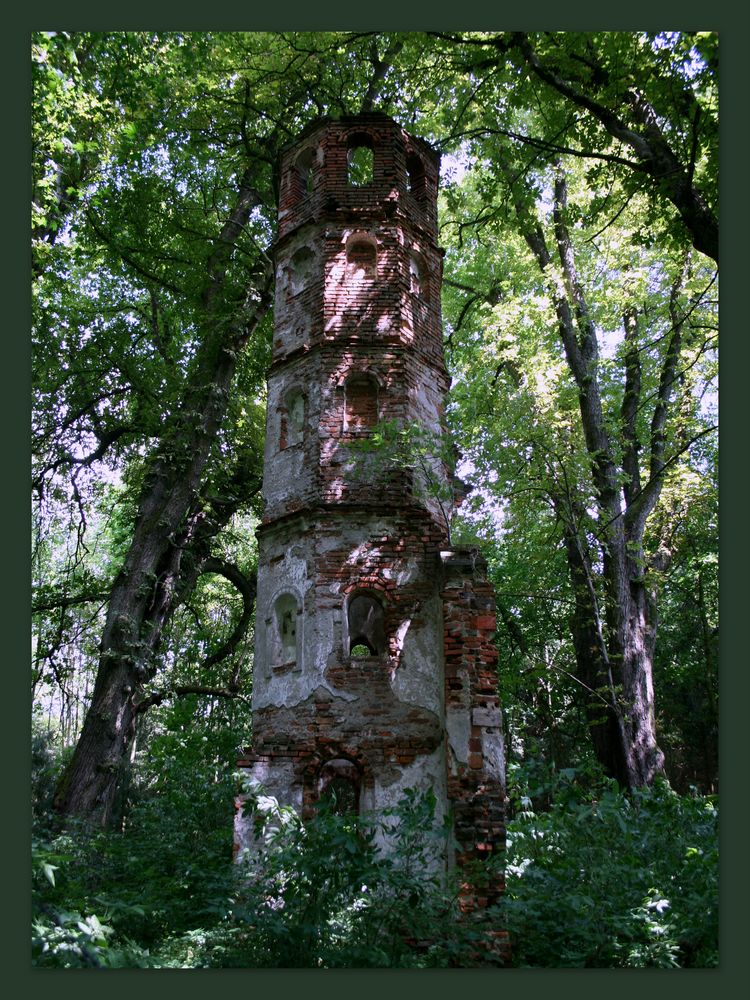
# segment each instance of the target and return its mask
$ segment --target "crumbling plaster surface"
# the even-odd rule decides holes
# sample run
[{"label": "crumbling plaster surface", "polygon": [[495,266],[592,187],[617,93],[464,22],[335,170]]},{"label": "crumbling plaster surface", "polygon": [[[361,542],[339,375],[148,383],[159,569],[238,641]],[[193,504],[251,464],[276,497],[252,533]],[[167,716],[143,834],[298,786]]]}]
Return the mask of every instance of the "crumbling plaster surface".
[{"label": "crumbling plaster surface", "polygon": [[[371,814],[383,823],[383,812],[397,807],[408,791],[433,792],[435,799],[435,825],[441,827],[446,815],[446,791],[444,749],[440,744],[432,752],[422,755],[411,764],[403,765],[394,760],[378,768],[373,778],[363,786],[360,798],[360,810],[363,815]],[[249,768],[248,780],[257,787],[261,795],[272,795],[280,805],[290,805],[301,813],[303,806],[299,767],[290,759],[276,757],[273,761],[259,760]],[[238,797],[235,824],[235,842],[240,852],[253,850],[257,844],[251,811],[244,809],[245,795]],[[434,845],[432,857],[428,856],[428,864],[435,870],[443,870],[447,860],[438,840]],[[390,845],[387,829],[387,818],[375,838],[376,846],[387,851]],[[395,827],[395,818],[390,823]]]},{"label": "crumbling plaster surface", "polygon": [[[394,769],[391,780],[386,783],[377,782],[374,787],[362,796],[362,811],[383,815],[384,811],[396,807],[408,791],[414,790],[420,793],[433,792],[435,799],[435,809],[434,820],[437,827],[441,826],[445,818],[447,797],[446,790],[444,749],[441,745],[430,754],[421,756],[414,763]],[[444,870],[448,860],[438,840],[432,845],[432,857],[428,856],[428,865],[435,871]],[[387,851],[390,845],[386,830],[381,829],[375,837],[376,846]]]},{"label": "crumbling plaster surface", "polygon": [[420,606],[421,627],[413,627],[409,618],[404,618],[403,645],[400,662],[393,681],[394,694],[403,702],[422,706],[442,718],[444,710],[444,689],[441,665],[442,603],[437,595]]},{"label": "crumbling plaster surface", "polygon": [[[259,579],[252,747],[240,763],[278,798],[308,815],[325,786],[325,768],[338,759],[356,771],[361,811],[392,809],[407,789],[434,791],[439,818],[451,811],[456,848],[441,860],[463,865],[483,861],[504,843],[504,760],[496,682],[495,600],[476,552],[448,549],[443,506],[430,492],[453,483],[453,458],[434,455],[427,472],[397,470],[357,456],[355,442],[367,435],[374,419],[420,425],[439,438],[444,428],[444,405],[449,383],[443,351],[440,293],[443,253],[437,244],[437,192],[439,156],[382,113],[314,123],[282,157],[273,358],[268,381],[269,402],[264,477],[264,513],[259,535]],[[348,183],[348,147],[366,133],[374,156],[373,183],[361,186]],[[352,631],[363,637],[359,613],[376,616],[370,656],[349,655],[348,601],[352,599]],[[466,911],[491,905],[502,885],[472,887],[468,870],[461,905]],[[280,602],[275,620],[274,603],[284,591],[296,596],[297,660],[290,658],[291,602]],[[244,820],[238,825],[238,843],[252,835]],[[304,422],[300,430],[298,389],[304,396]]]},{"label": "crumbling plaster surface", "polygon": [[505,789],[505,780],[506,768],[504,742],[501,729],[497,727],[483,728],[481,736],[484,768],[488,775],[495,779],[503,790]]},{"label": "crumbling plaster surface", "polygon": [[[277,530],[264,533],[259,579],[257,629],[257,648],[267,651],[258,666],[265,669],[266,684],[255,686],[253,694],[254,710],[269,705],[290,706],[304,702],[320,684],[345,700],[355,700],[346,683],[338,687],[325,677],[330,660],[339,661],[346,646],[346,599],[353,585],[371,573],[375,564],[382,584],[394,583],[399,594],[417,586],[424,590],[425,568],[424,557],[419,558],[408,550],[378,566],[380,551],[377,540],[398,537],[399,526],[391,519],[369,519],[366,533],[348,518],[337,518],[335,527],[324,534],[317,530],[315,521],[294,519]],[[417,705],[443,718],[443,684],[440,666],[442,626],[442,604],[435,589],[429,596],[407,602],[392,623],[397,650],[389,669],[393,696],[406,704]],[[301,635],[301,660],[296,669],[277,674],[269,662],[270,646],[269,630],[273,628],[274,604],[280,593],[299,595],[302,611],[298,618]],[[315,582],[316,571],[327,559],[332,558],[341,571]]]},{"label": "crumbling plaster surface", "polygon": [[420,793],[433,792],[436,799],[436,807],[435,818],[439,825],[445,816],[445,773],[444,750],[442,744],[432,752],[421,756],[411,764],[394,766],[387,781],[376,783],[372,793],[373,809],[379,811],[390,809],[396,806],[409,789]]},{"label": "crumbling plaster surface", "polygon": [[463,685],[460,707],[454,704],[447,707],[445,715],[445,724],[448,737],[449,759],[448,764],[455,772],[457,764],[464,765],[469,761],[472,727],[479,727],[483,762],[483,767],[487,775],[498,781],[503,788],[505,784],[505,756],[500,708],[487,709],[477,708],[471,709],[471,701],[468,691],[469,680],[466,671],[460,671],[458,675]]}]

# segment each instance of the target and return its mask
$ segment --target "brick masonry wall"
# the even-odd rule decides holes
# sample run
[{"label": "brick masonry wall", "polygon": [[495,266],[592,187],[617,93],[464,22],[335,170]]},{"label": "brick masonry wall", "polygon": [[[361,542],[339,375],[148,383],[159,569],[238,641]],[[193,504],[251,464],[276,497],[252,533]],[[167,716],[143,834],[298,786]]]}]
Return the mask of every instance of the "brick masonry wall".
[{"label": "brick masonry wall", "polygon": [[[461,886],[461,906],[464,912],[480,918],[482,910],[497,903],[504,889],[504,879],[500,871],[488,867],[487,862],[501,854],[505,844],[505,771],[501,711],[497,689],[497,652],[493,639],[496,623],[494,590],[486,578],[486,565],[476,549],[453,549],[442,554],[444,581],[443,588],[446,737],[449,744],[447,794],[452,804],[455,836],[457,842],[456,863],[467,874]],[[494,931],[490,943],[493,954],[500,960],[509,958],[507,933]]]},{"label": "brick masonry wall", "polygon": [[[306,222],[330,218],[340,212],[366,211],[370,216],[375,198],[382,214],[398,213],[429,233],[435,233],[437,226],[437,198],[439,158],[427,144],[403,131],[393,120],[382,114],[376,113],[351,118],[321,119],[311,124],[280,157],[279,240]],[[349,185],[347,178],[347,160],[350,140],[367,133],[374,149],[373,183],[365,188]],[[420,191],[410,190],[407,162],[411,156],[418,157],[424,176]],[[300,170],[295,166],[301,158],[312,160],[311,192],[300,180]]]},{"label": "brick masonry wall", "polygon": [[[406,787],[433,788],[442,814],[452,811],[457,845],[455,862],[463,871],[461,909],[476,919],[502,894],[502,877],[485,878],[487,863],[504,845],[504,767],[500,708],[496,692],[495,603],[483,562],[474,551],[450,549],[441,505],[422,490],[413,472],[361,457],[356,448],[378,419],[420,425],[440,436],[449,381],[443,357],[440,300],[442,253],[436,242],[439,156],[382,114],[315,122],[281,155],[273,357],[269,376],[263,519],[259,531],[259,572],[253,700],[253,742],[239,762],[281,800],[308,814],[331,775],[352,783],[363,809],[393,805]],[[357,599],[376,618],[383,645],[365,655],[351,655],[349,629],[350,605]],[[347,160],[351,145],[369,145],[373,151],[373,177],[364,187],[349,183]],[[501,933],[490,939],[492,954],[502,960],[507,942]],[[249,842],[247,819],[238,818],[238,844]],[[453,470],[438,464],[435,474],[447,484]]]}]

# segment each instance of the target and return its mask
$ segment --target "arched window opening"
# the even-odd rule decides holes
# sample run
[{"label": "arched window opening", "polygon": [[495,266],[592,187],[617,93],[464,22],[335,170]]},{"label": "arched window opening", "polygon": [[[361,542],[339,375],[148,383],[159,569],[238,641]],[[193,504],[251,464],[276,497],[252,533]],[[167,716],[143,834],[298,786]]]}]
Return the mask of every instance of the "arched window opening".
[{"label": "arched window opening", "polygon": [[355,375],[347,381],[345,388],[345,414],[344,431],[351,433],[370,430],[378,423],[378,386],[375,379],[366,375]]},{"label": "arched window opening", "polygon": [[286,395],[285,403],[280,410],[279,451],[302,443],[304,434],[305,412],[305,398],[301,391],[295,389]]},{"label": "arched window opening", "polygon": [[358,814],[359,810],[358,803],[358,790],[354,782],[347,776],[334,776],[326,785],[321,796],[321,800],[327,802],[332,812],[336,815]]},{"label": "arched window opening", "polygon": [[369,240],[363,239],[355,239],[347,247],[347,276],[354,279],[375,279],[377,271],[377,250],[375,244]]},{"label": "arched window opening", "polygon": [[[384,610],[380,601],[375,597],[369,594],[358,594],[350,600],[348,607],[348,629],[350,656],[364,655],[369,656],[380,656],[386,651],[386,640]],[[360,654],[353,651],[361,646],[366,652]]]},{"label": "arched window opening", "polygon": [[288,269],[288,285],[290,293],[294,296],[306,288],[312,280],[316,258],[314,252],[308,247],[300,247],[290,258]]},{"label": "arched window opening", "polygon": [[411,154],[406,158],[407,180],[407,189],[412,196],[419,201],[423,199],[426,193],[426,185],[424,167],[421,158],[415,154]]},{"label": "arched window opening", "polygon": [[300,153],[295,162],[295,167],[299,183],[299,188],[301,193],[306,194],[312,193],[314,185],[314,178],[316,163],[316,151],[314,147],[309,147]]},{"label": "arched window opening", "polygon": [[355,764],[348,760],[342,758],[330,761],[321,768],[318,779],[318,787],[320,800],[326,803],[334,814],[341,816],[345,815],[358,814],[360,810],[360,799],[361,777],[358,769]]},{"label": "arched window opening", "polygon": [[350,137],[347,158],[347,184],[354,186],[363,186],[372,184],[374,177],[374,156],[371,138],[365,134],[358,134]]},{"label": "arched window opening", "polygon": [[273,622],[274,634],[273,665],[296,664],[298,659],[297,622],[299,611],[297,600],[293,595],[288,593],[278,596],[274,606],[274,618]]}]

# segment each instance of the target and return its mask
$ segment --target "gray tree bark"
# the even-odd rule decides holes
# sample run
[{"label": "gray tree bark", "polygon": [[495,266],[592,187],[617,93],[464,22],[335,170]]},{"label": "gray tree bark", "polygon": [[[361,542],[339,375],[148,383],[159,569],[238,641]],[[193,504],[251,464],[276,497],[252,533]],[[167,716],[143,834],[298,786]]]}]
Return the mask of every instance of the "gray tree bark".
[{"label": "gray tree bark", "polygon": [[[133,535],[124,563],[112,587],[100,648],[98,669],[92,698],[74,754],[56,789],[55,808],[64,815],[76,815],[96,825],[109,826],[117,821],[118,790],[127,766],[143,684],[155,675],[154,659],[166,624],[200,572],[201,563],[208,553],[205,546],[215,532],[201,495],[202,476],[225,414],[238,355],[271,305],[272,274],[268,268],[260,287],[252,290],[228,322],[218,314],[227,269],[237,239],[253,207],[260,202],[250,167],[241,180],[234,208],[225,222],[206,266],[208,278],[202,296],[204,320],[199,349],[180,412],[173,415],[150,461],[141,494]],[[220,519],[232,513],[213,511]]]}]

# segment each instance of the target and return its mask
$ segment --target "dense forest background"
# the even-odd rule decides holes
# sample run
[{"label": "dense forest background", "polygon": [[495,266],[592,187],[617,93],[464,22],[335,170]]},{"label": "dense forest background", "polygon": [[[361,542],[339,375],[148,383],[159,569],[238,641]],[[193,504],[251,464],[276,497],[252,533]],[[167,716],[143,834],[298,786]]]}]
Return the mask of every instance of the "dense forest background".
[{"label": "dense forest background", "polygon": [[[381,109],[443,152],[439,240],[446,250],[443,295],[446,358],[453,380],[448,430],[470,491],[451,527],[454,540],[481,546],[498,596],[499,687],[504,708],[509,800],[508,893],[497,921],[511,929],[517,965],[706,966],[717,962],[718,626],[717,422],[718,208],[718,53],[715,33],[266,32],[40,32],[33,38],[33,645],[34,962],[55,965],[464,965],[478,962],[475,928],[456,922],[453,890],[419,872],[425,837],[432,836],[429,801],[402,802],[396,860],[383,863],[364,824],[323,813],[313,830],[270,810],[267,855],[253,882],[236,886],[230,864],[234,758],[250,738],[255,561],[264,419],[264,375],[270,356],[277,151],[315,117]],[[424,930],[420,948],[405,941],[404,925]],[[404,439],[402,461],[431,444]],[[331,852],[348,863],[330,872]]]}]

